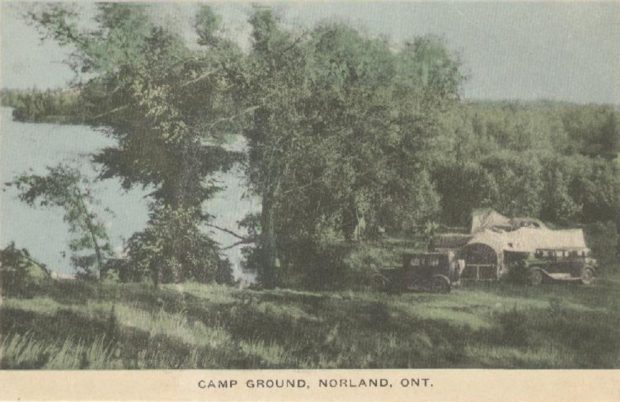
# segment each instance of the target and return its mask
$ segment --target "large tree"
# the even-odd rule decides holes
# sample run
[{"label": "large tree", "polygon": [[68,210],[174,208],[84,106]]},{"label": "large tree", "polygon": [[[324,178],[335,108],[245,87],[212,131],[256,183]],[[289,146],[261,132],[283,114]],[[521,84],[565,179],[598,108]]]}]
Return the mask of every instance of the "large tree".
[{"label": "large tree", "polygon": [[371,38],[343,24],[322,24],[308,32],[291,32],[283,29],[270,9],[257,9],[250,21],[253,28],[253,44],[249,65],[254,74],[248,74],[247,90],[250,104],[255,105],[254,118],[245,132],[249,146],[249,178],[254,190],[263,198],[260,220],[259,265],[264,283],[271,286],[277,283],[277,266],[285,265],[297,252],[306,263],[308,251],[326,239],[361,239],[373,236],[382,227],[398,230],[409,229],[432,217],[437,211],[437,199],[427,171],[429,155],[441,147],[442,129],[438,119],[458,97],[458,89],[461,79],[457,62],[437,38],[420,38],[396,52],[387,40]]},{"label": "large tree", "polygon": [[[136,248],[147,247],[152,254],[149,260],[167,264],[174,268],[162,280],[181,281],[189,277],[206,277],[195,274],[197,270],[216,270],[220,265],[216,243],[210,240],[200,228],[210,218],[201,205],[219,189],[209,178],[215,172],[229,169],[240,156],[226,150],[221,144],[222,135],[234,128],[236,111],[227,66],[238,62],[242,55],[235,44],[218,36],[219,20],[206,5],[200,8],[195,21],[200,48],[190,47],[176,32],[151,21],[149,5],[112,3],[103,3],[96,6],[95,29],[89,30],[80,29],[77,21],[79,14],[63,5],[51,5],[33,11],[30,16],[45,35],[74,50],[69,61],[74,68],[89,77],[82,87],[82,99],[89,111],[89,123],[100,128],[116,140],[116,144],[93,156],[102,167],[101,178],[118,177],[125,188],[140,186],[151,189],[150,198],[151,219],[145,232],[137,235],[130,241],[130,256],[144,256]],[[149,247],[159,233],[169,242],[162,248]],[[165,236],[161,230],[150,229],[166,226],[175,228],[176,236]],[[150,268],[156,272],[168,272],[153,262]]]}]

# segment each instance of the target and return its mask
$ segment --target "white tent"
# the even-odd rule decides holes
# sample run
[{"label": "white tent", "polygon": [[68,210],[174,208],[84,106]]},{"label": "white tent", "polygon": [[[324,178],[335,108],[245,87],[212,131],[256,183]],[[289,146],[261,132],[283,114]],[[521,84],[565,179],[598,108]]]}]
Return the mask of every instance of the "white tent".
[{"label": "white tent", "polygon": [[508,231],[485,229],[475,234],[463,248],[461,254],[467,265],[465,275],[471,278],[482,279],[496,279],[507,272],[505,252],[520,252],[533,253],[538,249],[583,249],[587,248],[582,229],[552,230],[545,228],[535,228],[523,227],[512,231]]},{"label": "white tent", "polygon": [[545,229],[527,228],[523,227],[513,231],[504,233],[506,244],[505,250],[512,251],[533,252],[537,249],[583,249],[587,248],[583,231],[582,229],[553,230]]},{"label": "white tent", "polygon": [[502,251],[527,252],[531,253],[538,249],[583,249],[587,247],[583,231],[582,229],[573,229],[557,230],[523,227],[512,231],[496,231],[487,229],[475,234],[467,244],[486,244],[498,253]]},{"label": "white tent", "polygon": [[499,213],[492,209],[488,208],[482,209],[477,209],[472,212],[472,218],[471,233],[475,234],[494,227],[511,228],[511,220],[507,217]]},{"label": "white tent", "polygon": [[508,247],[508,241],[507,232],[501,231],[497,231],[486,229],[475,234],[472,239],[468,241],[467,245],[476,244],[484,244],[490,247],[498,253],[500,253]]}]

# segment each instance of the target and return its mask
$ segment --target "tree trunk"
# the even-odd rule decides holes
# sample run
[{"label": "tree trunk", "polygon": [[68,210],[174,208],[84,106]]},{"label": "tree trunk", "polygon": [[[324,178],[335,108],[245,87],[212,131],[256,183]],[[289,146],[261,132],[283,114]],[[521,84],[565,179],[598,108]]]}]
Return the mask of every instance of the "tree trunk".
[{"label": "tree trunk", "polygon": [[100,247],[97,241],[94,226],[89,213],[84,202],[82,194],[77,188],[76,193],[78,205],[84,217],[87,228],[88,229],[96,256],[98,268],[97,271],[97,279],[101,280],[102,271],[103,265],[103,258]]},{"label": "tree trunk", "polygon": [[276,270],[277,256],[277,245],[275,229],[275,210],[273,200],[273,194],[264,194],[262,202],[261,227],[260,246],[260,279],[264,286],[268,288],[272,288],[276,286],[277,282],[277,274]]}]

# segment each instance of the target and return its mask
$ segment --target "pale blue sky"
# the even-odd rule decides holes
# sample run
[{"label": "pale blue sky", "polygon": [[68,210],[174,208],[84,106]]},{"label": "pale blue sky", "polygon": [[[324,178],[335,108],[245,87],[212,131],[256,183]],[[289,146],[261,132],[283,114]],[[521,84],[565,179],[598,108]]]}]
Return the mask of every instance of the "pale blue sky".
[{"label": "pale blue sky", "polygon": [[[306,2],[272,3],[288,25],[305,27],[324,19],[347,21],[375,35],[388,35],[397,44],[419,35],[434,34],[443,36],[451,49],[460,54],[469,79],[462,89],[465,98],[506,99],[554,99],[585,103],[620,103],[620,2],[610,2],[494,3],[482,2]],[[41,88],[65,86],[73,75],[62,62],[67,52],[52,43],[40,44],[36,32],[21,19],[14,3],[2,2],[1,83],[3,87],[16,88],[36,87]],[[249,3],[216,4],[215,9],[222,14],[229,34],[247,44],[249,32],[246,20],[251,8]],[[188,34],[191,28],[190,19],[193,3],[159,5],[157,14]]]}]

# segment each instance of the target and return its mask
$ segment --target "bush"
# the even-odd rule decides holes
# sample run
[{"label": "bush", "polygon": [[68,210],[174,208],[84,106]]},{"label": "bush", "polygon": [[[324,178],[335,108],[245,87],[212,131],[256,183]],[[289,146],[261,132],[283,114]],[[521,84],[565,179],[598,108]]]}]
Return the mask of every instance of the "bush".
[{"label": "bush", "polygon": [[127,248],[127,261],[119,261],[115,267],[119,272],[119,279],[126,281],[140,281],[149,276],[156,285],[163,283],[178,283],[188,281],[195,281],[203,283],[215,282],[223,284],[233,284],[232,266],[220,253],[218,244],[202,231],[196,222],[197,214],[196,209],[180,209],[176,210],[169,207],[164,207],[152,213],[151,218],[144,230],[133,234],[128,241]]},{"label": "bush", "polygon": [[324,243],[288,242],[286,254],[282,256],[282,266],[278,274],[281,286],[317,290],[332,290],[344,287],[346,280],[346,267],[343,262],[351,247],[349,243],[336,243],[332,244]]},{"label": "bush", "polygon": [[377,247],[363,246],[353,249],[347,256],[344,261],[347,268],[347,281],[350,287],[356,289],[372,286],[373,277],[382,269],[395,264],[393,251]]},{"label": "bush", "polygon": [[[402,253],[407,252],[419,251],[425,247],[418,241],[406,240],[398,238],[385,238],[381,240],[360,242],[338,241],[317,243],[297,242],[289,242],[285,251],[287,255],[280,255],[282,265],[279,269],[280,286],[292,288],[314,290],[356,290],[367,289],[372,286],[374,277],[382,268],[389,268],[400,267],[402,263]],[[249,253],[250,258],[254,259],[256,255]]]},{"label": "bush", "polygon": [[610,222],[597,222],[590,224],[585,227],[585,232],[587,243],[592,251],[593,256],[597,259],[602,270],[604,273],[608,267],[615,266],[614,263],[617,257],[619,240],[620,239],[616,225],[614,222],[608,221]]},{"label": "bush", "polygon": [[45,280],[49,278],[49,273],[43,265],[36,262],[30,257],[29,252],[25,249],[17,249],[12,241],[6,248],[0,251],[0,284],[1,294],[6,296],[29,297]]}]

